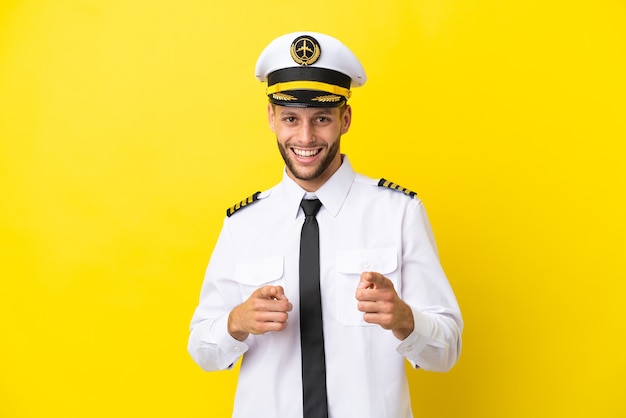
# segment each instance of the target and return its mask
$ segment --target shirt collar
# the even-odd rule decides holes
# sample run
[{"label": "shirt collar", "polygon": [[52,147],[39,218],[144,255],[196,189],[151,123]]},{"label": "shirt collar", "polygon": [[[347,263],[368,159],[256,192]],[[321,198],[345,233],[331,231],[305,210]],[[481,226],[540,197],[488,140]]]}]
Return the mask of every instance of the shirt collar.
[{"label": "shirt collar", "polygon": [[[354,181],[355,173],[351,165],[347,156],[342,154],[342,164],[338,170],[333,174],[329,180],[313,193],[322,203],[323,207],[330,212],[333,217],[337,216],[343,204]],[[298,215],[300,210],[300,202],[308,193],[288,176],[285,169],[283,175],[282,187],[285,200],[285,204],[288,212],[293,214],[294,220]]]}]

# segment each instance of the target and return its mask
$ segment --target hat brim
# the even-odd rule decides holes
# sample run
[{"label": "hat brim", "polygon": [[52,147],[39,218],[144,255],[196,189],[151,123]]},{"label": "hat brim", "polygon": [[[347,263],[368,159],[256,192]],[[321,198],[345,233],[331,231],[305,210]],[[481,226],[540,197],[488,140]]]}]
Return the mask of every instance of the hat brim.
[{"label": "hat brim", "polygon": [[282,106],[293,107],[339,107],[343,105],[347,102],[347,98],[343,96],[322,91],[308,90],[289,90],[276,93],[272,93],[268,95],[268,98],[271,103]]}]

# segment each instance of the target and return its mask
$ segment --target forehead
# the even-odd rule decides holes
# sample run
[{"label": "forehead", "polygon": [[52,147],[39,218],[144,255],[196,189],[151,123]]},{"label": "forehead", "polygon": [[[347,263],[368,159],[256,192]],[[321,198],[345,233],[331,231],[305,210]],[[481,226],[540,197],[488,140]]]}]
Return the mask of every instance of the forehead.
[{"label": "forehead", "polygon": [[285,116],[284,115],[304,117],[326,116],[339,115],[340,113],[340,108],[323,108],[301,107],[292,107],[280,106],[276,105],[275,110],[276,114]]}]

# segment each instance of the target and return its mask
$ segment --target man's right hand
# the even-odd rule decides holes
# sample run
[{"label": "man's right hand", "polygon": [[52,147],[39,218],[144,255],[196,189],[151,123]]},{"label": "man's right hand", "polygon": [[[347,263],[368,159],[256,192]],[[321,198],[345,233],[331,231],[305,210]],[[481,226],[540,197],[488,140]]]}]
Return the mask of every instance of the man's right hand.
[{"label": "man's right hand", "polygon": [[287,324],[288,313],[294,308],[285,295],[284,290],[281,286],[263,286],[253,292],[247,300],[233,309],[229,314],[228,323],[228,331],[232,337],[240,341],[245,340],[249,334],[256,335],[274,331],[281,331],[286,328]]}]

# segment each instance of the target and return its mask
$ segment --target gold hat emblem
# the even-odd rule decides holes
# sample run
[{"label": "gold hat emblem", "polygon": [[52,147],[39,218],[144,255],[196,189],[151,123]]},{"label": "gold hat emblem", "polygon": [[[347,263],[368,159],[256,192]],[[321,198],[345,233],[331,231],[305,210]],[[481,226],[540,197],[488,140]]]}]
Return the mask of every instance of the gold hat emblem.
[{"label": "gold hat emblem", "polygon": [[321,50],[318,42],[312,36],[300,36],[293,41],[290,48],[291,56],[297,64],[305,66],[315,63],[319,58],[321,54]]}]

